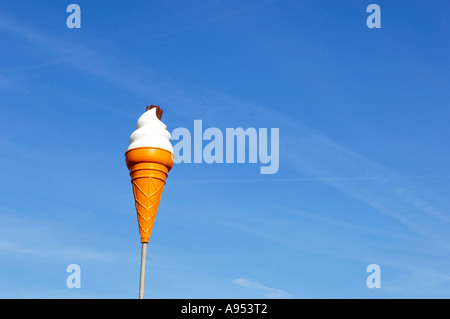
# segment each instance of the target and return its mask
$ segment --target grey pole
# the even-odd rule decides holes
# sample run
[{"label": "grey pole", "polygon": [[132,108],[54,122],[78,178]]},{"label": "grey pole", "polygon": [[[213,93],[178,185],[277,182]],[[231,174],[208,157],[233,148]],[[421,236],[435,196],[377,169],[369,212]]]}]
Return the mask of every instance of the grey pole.
[{"label": "grey pole", "polygon": [[140,278],[139,295],[139,299],[144,299],[144,295],[145,277],[146,260],[147,248],[147,243],[145,242],[142,243],[141,262]]}]

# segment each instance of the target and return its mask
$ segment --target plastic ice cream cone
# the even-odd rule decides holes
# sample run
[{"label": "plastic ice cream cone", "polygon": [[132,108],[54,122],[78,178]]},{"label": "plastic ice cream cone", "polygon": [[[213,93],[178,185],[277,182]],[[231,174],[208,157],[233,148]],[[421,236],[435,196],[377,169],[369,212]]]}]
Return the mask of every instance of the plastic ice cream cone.
[{"label": "plastic ice cream cone", "polygon": [[125,154],[126,164],[129,169],[132,183],[140,235],[142,245],[141,260],[141,268],[139,288],[139,299],[144,299],[145,274],[145,270],[147,247],[154,223],[163,190],[168,173],[171,169],[174,161],[173,148],[170,142],[171,135],[166,129],[166,125],[161,122],[162,111],[159,106],[152,105],[147,107],[146,111],[137,121],[136,129],[130,136],[128,149]]},{"label": "plastic ice cream cone", "polygon": [[130,171],[131,181],[133,188],[141,241],[143,243],[148,243],[152,230],[160,200],[168,173],[172,167],[174,158],[172,153],[164,149],[149,147],[140,147],[128,150],[125,154],[127,167]]}]

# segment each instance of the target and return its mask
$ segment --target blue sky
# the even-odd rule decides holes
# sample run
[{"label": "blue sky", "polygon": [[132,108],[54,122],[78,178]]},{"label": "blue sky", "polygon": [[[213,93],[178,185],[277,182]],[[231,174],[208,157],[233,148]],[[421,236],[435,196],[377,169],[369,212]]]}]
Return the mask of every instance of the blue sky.
[{"label": "blue sky", "polygon": [[[148,250],[146,298],[450,298],[450,180],[449,117],[448,101],[450,97],[448,1],[278,1],[108,1],[75,1],[81,8],[81,29],[68,29],[66,7],[73,2],[1,1],[0,6],[0,232],[0,298],[137,298],[139,281],[140,243],[131,185],[124,159],[129,137],[147,104],[160,105],[164,110],[163,120],[171,131],[178,127],[193,129],[194,120],[202,119],[204,128],[280,128],[280,167],[275,175],[259,175],[260,164],[176,164],[167,180]],[[382,29],[368,29],[366,7],[372,3],[380,4]],[[81,288],[68,289],[66,284],[68,264],[78,264],[81,269]],[[368,289],[366,284],[368,264],[378,264],[381,269],[381,288]]]}]

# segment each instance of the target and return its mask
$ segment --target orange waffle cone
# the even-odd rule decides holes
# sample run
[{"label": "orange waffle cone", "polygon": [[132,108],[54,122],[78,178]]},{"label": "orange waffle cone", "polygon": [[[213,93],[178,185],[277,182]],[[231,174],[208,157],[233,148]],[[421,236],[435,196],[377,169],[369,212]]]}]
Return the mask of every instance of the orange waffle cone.
[{"label": "orange waffle cone", "polygon": [[169,151],[156,148],[140,147],[142,148],[131,149],[125,153],[127,167],[129,168],[133,190],[141,240],[141,242],[148,243],[152,230],[155,218],[167,176],[173,164],[173,156]]}]

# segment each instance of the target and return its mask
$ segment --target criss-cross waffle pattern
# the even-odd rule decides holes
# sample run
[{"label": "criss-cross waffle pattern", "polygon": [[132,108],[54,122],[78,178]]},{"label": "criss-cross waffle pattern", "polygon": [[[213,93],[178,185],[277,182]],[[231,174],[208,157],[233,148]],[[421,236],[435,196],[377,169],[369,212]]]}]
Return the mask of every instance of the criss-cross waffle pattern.
[{"label": "criss-cross waffle pattern", "polygon": [[148,242],[153,226],[158,207],[165,183],[165,182],[157,178],[145,177],[147,178],[137,178],[132,180],[133,190],[134,194],[140,233],[141,235],[141,239]]}]

